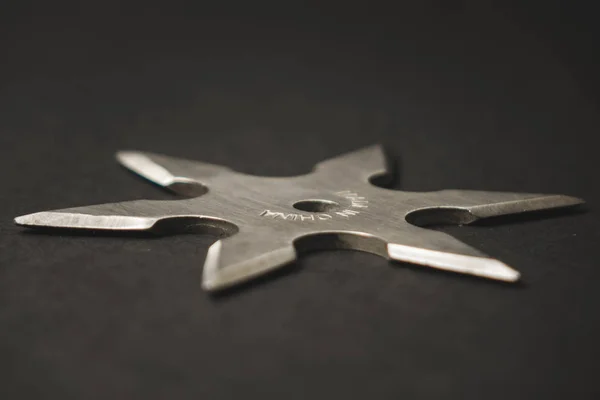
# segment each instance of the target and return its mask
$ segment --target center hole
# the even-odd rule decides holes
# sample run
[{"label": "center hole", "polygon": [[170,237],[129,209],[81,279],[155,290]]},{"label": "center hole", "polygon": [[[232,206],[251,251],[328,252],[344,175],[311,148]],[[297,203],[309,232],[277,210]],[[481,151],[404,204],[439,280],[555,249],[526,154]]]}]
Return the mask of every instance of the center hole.
[{"label": "center hole", "polygon": [[333,201],[318,199],[311,199],[299,201],[293,204],[293,207],[299,210],[309,212],[318,213],[327,212],[339,207],[339,204]]}]

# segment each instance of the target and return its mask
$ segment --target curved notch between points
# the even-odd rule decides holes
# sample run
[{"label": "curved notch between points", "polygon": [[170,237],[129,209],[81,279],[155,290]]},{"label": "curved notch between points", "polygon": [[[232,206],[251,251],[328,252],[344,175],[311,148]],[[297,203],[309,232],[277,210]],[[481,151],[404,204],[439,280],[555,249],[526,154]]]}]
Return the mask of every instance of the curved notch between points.
[{"label": "curved notch between points", "polygon": [[302,236],[294,240],[294,246],[299,254],[309,253],[315,251],[343,249],[361,251],[370,253],[389,258],[387,248],[387,242],[378,237],[359,232],[333,232],[315,233]]},{"label": "curved notch between points", "polygon": [[454,207],[431,207],[414,210],[410,212],[405,216],[405,220],[410,224],[421,227],[436,225],[465,225],[475,222],[478,218],[468,210]]},{"label": "curved notch between points", "polygon": [[159,220],[152,226],[151,231],[155,233],[163,235],[182,234],[207,234],[221,238],[230,236],[236,234],[239,230],[238,226],[230,222],[214,218],[187,216],[180,216],[178,217],[163,218]]}]

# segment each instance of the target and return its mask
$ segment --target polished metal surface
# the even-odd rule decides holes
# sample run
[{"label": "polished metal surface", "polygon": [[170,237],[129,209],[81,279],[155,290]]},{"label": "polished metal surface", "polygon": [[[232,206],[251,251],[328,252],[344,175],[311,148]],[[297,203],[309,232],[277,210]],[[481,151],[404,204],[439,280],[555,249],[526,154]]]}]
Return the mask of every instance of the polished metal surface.
[{"label": "polished metal surface", "polygon": [[245,175],[220,166],[142,152],[119,152],[116,157],[122,165],[157,184],[190,198],[170,201],[134,201],[40,212],[15,218],[15,222],[22,226],[124,231],[185,232],[215,233],[223,237],[209,248],[203,270],[202,287],[211,291],[226,288],[274,270],[294,261],[301,252],[319,249],[355,249],[374,253],[390,259],[470,275],[510,282],[517,281],[520,275],[517,271],[444,233],[424,228],[432,224],[469,224],[482,218],[583,204],[582,199],[561,195],[527,194],[460,190],[444,190],[433,192],[410,192],[385,189],[373,185],[369,181],[391,174],[381,147],[373,146],[319,163],[310,174],[293,177],[264,177]]}]

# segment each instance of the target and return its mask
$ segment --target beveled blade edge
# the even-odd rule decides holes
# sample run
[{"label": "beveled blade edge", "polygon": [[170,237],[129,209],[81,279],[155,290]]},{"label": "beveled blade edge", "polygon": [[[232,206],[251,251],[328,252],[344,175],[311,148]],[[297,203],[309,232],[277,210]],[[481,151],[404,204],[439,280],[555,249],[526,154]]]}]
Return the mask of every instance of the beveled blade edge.
[{"label": "beveled blade edge", "polygon": [[126,216],[94,215],[53,211],[46,211],[20,216],[13,220],[19,226],[32,227],[64,228],[75,229],[106,230],[115,230],[142,231],[151,229],[160,218]]},{"label": "beveled blade edge", "polygon": [[467,210],[474,216],[479,219],[497,216],[530,212],[562,208],[577,206],[586,203],[583,199],[565,195],[540,195],[539,197],[503,202],[466,207]]},{"label": "beveled blade edge", "polygon": [[159,185],[167,188],[177,182],[178,180],[174,175],[165,168],[154,161],[144,153],[135,151],[120,151],[116,153],[116,157],[119,163],[130,170],[147,179]]},{"label": "beveled blade edge", "polygon": [[331,173],[336,171],[344,173],[344,176],[350,174],[350,176],[357,175],[361,179],[366,179],[379,178],[385,176],[392,176],[394,172],[393,162],[384,151],[384,147],[380,144],[375,144],[333,157],[319,162],[314,166],[313,171],[318,172],[327,171]]},{"label": "beveled blade edge", "polygon": [[520,273],[498,260],[490,258],[471,256],[432,250],[421,248],[390,243],[388,246],[388,255],[394,260],[427,266],[448,271],[508,282],[514,282],[520,280]]},{"label": "beveled blade edge", "polygon": [[222,260],[222,256],[223,240],[219,240],[209,248],[204,265],[202,276],[202,288],[207,291],[212,292],[219,291],[250,280],[260,275],[262,275],[279,268],[296,260],[297,256],[293,246],[285,247],[271,252],[248,258],[233,264],[223,265]]}]

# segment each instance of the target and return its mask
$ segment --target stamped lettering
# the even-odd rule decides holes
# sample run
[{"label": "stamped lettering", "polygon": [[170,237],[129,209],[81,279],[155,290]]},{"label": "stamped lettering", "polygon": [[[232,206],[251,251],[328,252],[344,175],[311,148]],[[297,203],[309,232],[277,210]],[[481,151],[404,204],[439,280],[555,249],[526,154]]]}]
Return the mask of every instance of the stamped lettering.
[{"label": "stamped lettering", "polygon": [[262,212],[260,216],[278,220],[302,222],[306,222],[306,223],[330,220],[334,218],[342,218],[347,219],[359,214],[363,210],[367,208],[369,203],[367,199],[355,192],[344,190],[345,191],[334,192],[335,195],[346,199],[346,205],[343,209],[329,213],[317,213],[305,214],[280,212],[267,209]]},{"label": "stamped lettering", "polygon": [[328,220],[332,218],[332,216],[328,214],[321,213],[317,214],[303,214],[291,213],[277,212],[269,210],[264,210],[259,216],[275,219],[287,220],[292,221],[307,221]]},{"label": "stamped lettering", "polygon": [[336,195],[343,197],[351,201],[351,207],[356,208],[367,208],[368,206],[368,201],[365,197],[361,196],[359,196],[356,192],[352,192],[347,190],[345,191],[336,192]]},{"label": "stamped lettering", "polygon": [[359,214],[359,211],[351,210],[352,209],[348,209],[338,212],[335,213],[338,215],[348,218],[355,215]]}]

